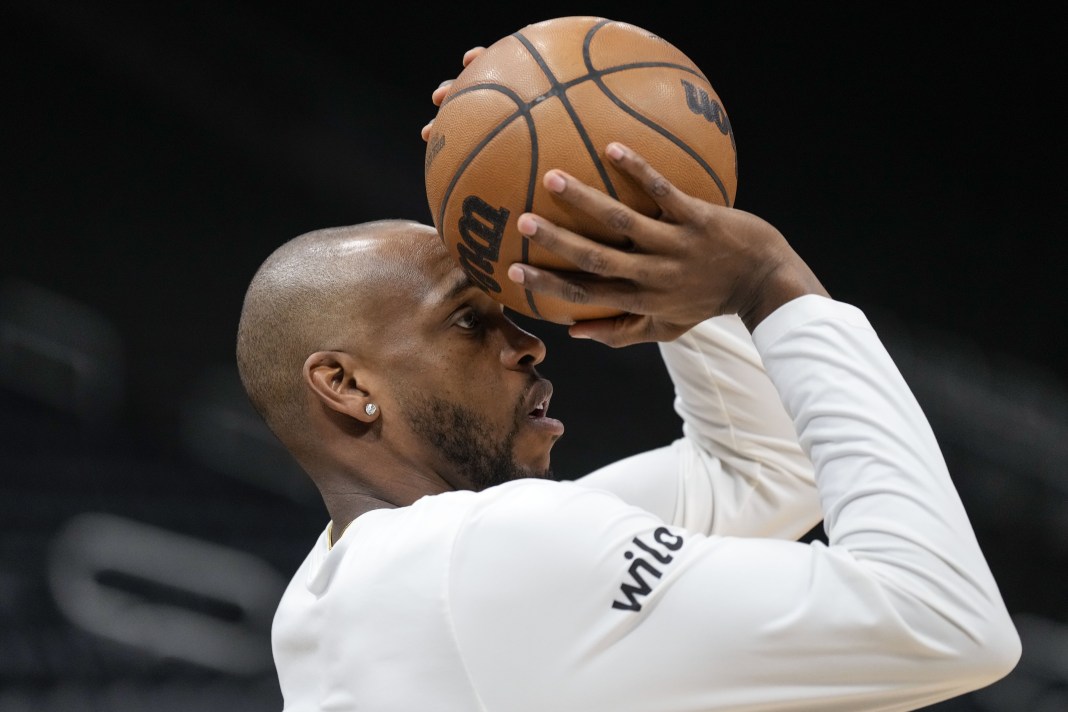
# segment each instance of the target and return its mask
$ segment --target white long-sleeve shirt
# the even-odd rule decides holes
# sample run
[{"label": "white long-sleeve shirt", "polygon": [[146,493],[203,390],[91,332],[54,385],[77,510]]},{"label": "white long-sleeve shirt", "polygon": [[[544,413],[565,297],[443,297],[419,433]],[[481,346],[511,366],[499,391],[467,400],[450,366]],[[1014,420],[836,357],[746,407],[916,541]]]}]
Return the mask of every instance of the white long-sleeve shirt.
[{"label": "white long-sleeve shirt", "polygon": [[[287,712],[358,710],[530,712],[765,710],[910,710],[990,684],[1011,670],[1020,655],[1019,641],[922,411],[859,309],[812,295],[795,300],[775,311],[749,337],[736,317],[713,319],[661,349],[675,384],[685,434],[674,444],[600,470],[577,482],[516,481],[480,492],[454,492],[426,497],[408,507],[370,511],[356,520],[331,550],[325,531],[289,585],[276,614],[272,644]],[[794,542],[823,516],[829,544]]]}]

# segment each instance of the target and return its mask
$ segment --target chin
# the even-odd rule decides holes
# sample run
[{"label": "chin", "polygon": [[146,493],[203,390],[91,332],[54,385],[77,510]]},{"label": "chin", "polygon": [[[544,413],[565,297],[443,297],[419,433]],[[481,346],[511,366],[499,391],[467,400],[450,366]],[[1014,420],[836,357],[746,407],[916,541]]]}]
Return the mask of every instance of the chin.
[{"label": "chin", "polygon": [[513,475],[512,479],[555,479],[552,469],[549,455],[547,452],[535,457],[525,459],[515,456],[513,468]]}]

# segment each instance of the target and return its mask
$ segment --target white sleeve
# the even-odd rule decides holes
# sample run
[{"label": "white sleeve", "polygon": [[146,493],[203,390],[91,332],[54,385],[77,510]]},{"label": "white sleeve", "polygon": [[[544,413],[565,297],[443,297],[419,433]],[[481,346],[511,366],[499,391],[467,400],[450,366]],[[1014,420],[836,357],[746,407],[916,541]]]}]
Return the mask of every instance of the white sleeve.
[{"label": "white sleeve", "polygon": [[645,508],[667,522],[701,533],[744,536],[764,536],[797,539],[819,522],[821,516],[813,478],[813,465],[800,447],[794,427],[765,370],[750,335],[738,316],[725,316],[707,320],[673,342],[659,345],[676,391],[675,408],[683,421],[683,438],[669,446],[621,460],[580,479],[583,484],[612,491],[630,503]]},{"label": "white sleeve", "polygon": [[670,525],[606,492],[564,482],[558,487],[516,488],[510,499],[476,517],[456,541],[451,603],[459,652],[485,710],[531,711],[697,712],[714,709],[837,710],[911,710],[988,685],[1008,673],[1019,659],[1020,643],[923,413],[860,310],[820,297],[804,297],[779,308],[753,336],[812,460],[830,544],[704,535]]}]

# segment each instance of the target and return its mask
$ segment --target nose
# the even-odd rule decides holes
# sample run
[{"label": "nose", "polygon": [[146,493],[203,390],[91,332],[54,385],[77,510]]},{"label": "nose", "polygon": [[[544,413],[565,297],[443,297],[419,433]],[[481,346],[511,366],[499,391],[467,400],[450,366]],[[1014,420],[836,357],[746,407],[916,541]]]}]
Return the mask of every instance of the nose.
[{"label": "nose", "polygon": [[502,363],[507,367],[512,369],[533,367],[541,363],[545,358],[547,351],[545,344],[541,339],[521,328],[510,320],[506,319],[504,329],[505,343],[501,352]]}]

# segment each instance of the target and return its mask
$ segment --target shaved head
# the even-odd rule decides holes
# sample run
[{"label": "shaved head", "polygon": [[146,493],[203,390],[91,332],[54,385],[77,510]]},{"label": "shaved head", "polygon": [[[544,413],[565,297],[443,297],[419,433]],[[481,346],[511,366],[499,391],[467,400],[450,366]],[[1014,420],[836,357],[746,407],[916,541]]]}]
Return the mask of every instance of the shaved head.
[{"label": "shaved head", "polygon": [[239,373],[250,400],[272,430],[291,450],[303,451],[305,402],[302,387],[302,367],[309,354],[324,350],[359,350],[360,343],[371,337],[376,330],[374,302],[388,297],[390,284],[411,280],[423,253],[441,247],[432,228],[415,222],[391,220],[314,231],[298,236],[279,247],[260,265],[247,290],[239,322],[236,352]]}]

